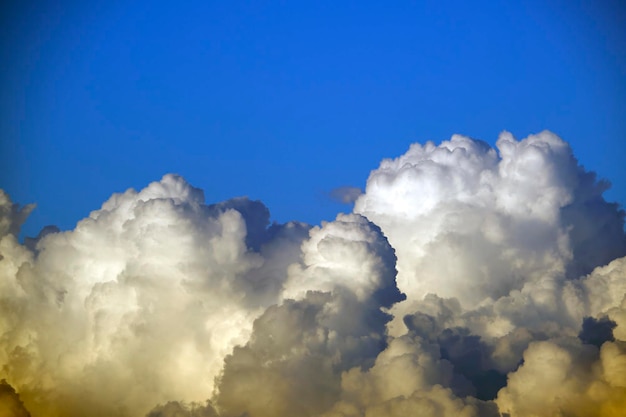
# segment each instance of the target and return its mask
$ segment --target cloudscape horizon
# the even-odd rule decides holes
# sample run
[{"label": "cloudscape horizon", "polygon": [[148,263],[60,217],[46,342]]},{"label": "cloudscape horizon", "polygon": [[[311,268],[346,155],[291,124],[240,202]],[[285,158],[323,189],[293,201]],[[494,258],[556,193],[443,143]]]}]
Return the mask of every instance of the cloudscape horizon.
[{"label": "cloudscape horizon", "polygon": [[204,192],[179,175],[168,174],[140,189],[115,193],[69,231],[46,226],[37,237],[19,240],[20,229],[35,206],[21,206],[2,190],[0,196],[0,416],[65,417],[91,416],[136,417],[302,417],[499,416],[623,416],[626,409],[626,239],[623,207],[604,198],[610,184],[580,164],[566,140],[546,130],[520,140],[504,131],[494,145],[457,134],[441,142],[413,143],[404,154],[384,160],[368,174],[365,190],[347,186],[334,190],[333,197],[354,207],[319,225],[271,222],[270,209],[263,202],[242,197],[206,202]]}]

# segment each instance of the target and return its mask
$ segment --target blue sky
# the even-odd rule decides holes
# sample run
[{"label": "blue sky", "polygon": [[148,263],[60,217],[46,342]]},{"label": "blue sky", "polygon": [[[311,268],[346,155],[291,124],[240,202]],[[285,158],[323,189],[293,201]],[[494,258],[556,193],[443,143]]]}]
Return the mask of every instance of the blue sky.
[{"label": "blue sky", "polygon": [[1,185],[16,202],[38,204],[24,230],[30,236],[49,223],[68,229],[114,193],[132,187],[141,188],[169,172],[179,173],[204,191],[208,203],[243,195],[264,201],[277,221],[299,220],[317,224],[351,208],[332,201],[327,195],[334,188],[347,185],[363,187],[369,173],[385,157],[400,156],[412,142],[441,141],[458,132],[493,144],[501,130],[509,130],[519,139],[548,128],[570,142],[581,164],[614,183],[607,199],[626,204],[626,9],[619,1],[433,2],[212,2],[43,2],[18,3],[2,12],[0,100]]}]

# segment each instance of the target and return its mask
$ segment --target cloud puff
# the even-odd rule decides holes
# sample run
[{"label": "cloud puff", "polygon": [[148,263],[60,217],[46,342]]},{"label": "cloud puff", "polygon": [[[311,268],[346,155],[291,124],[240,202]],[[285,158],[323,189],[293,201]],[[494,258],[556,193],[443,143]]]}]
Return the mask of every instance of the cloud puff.
[{"label": "cloud puff", "polygon": [[348,186],[343,186],[331,190],[330,195],[331,198],[344,204],[350,204],[354,203],[363,192],[360,188],[356,187]]},{"label": "cloud puff", "polygon": [[11,202],[10,197],[2,190],[0,190],[0,237],[10,234],[17,235],[21,226],[35,207],[35,205],[31,204],[21,207],[17,204]]},{"label": "cloud puff", "polygon": [[30,417],[30,413],[25,408],[17,393],[15,391],[12,386],[7,383],[6,380],[0,380],[0,417]]},{"label": "cloud puff", "polygon": [[608,186],[578,164],[568,144],[548,131],[519,140],[504,132],[493,147],[458,134],[440,144],[415,144],[402,156],[384,161],[370,174],[365,192],[358,196],[353,212],[312,228],[302,223],[270,224],[269,210],[260,202],[242,197],[207,205],[202,192],[178,176],[168,175],[140,190],[116,194],[69,232],[50,228],[21,245],[15,237],[32,206],[21,208],[0,193],[0,378],[6,379],[5,404],[22,404],[35,416],[137,416],[276,417],[297,415],[314,417],[469,416],[622,416],[626,397],[626,243],[623,210],[601,196]]},{"label": "cloud puff", "polygon": [[553,415],[588,416],[621,416],[626,408],[626,344],[610,342],[604,343],[598,352],[597,348],[591,345],[583,345],[576,339],[555,341],[533,342],[524,353],[524,364],[515,372],[509,375],[507,386],[498,395],[497,402],[502,412],[512,417],[523,416],[549,416]]},{"label": "cloud puff", "polygon": [[146,415],[146,417],[218,417],[218,415],[214,408],[208,403],[204,405],[196,403],[187,404],[176,401],[170,401],[165,404],[157,406]]},{"label": "cloud puff", "polygon": [[378,227],[362,216],[355,214],[339,214],[334,222],[324,222],[322,227],[316,227],[311,230],[309,239],[304,242],[302,249],[302,263],[292,265],[289,271],[289,278],[286,283],[283,297],[297,299],[309,291],[335,291],[346,290],[354,294],[358,300],[364,302],[373,297],[383,307],[388,307],[403,298],[397,289],[395,282],[396,271],[395,267],[396,259],[394,252]]}]

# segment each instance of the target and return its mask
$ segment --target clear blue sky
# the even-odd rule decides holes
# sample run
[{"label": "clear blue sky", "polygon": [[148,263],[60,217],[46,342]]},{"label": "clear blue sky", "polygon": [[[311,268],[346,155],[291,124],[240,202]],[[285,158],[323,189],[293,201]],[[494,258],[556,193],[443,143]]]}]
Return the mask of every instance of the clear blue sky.
[{"label": "clear blue sky", "polygon": [[16,2],[2,6],[0,104],[1,165],[0,184],[18,202],[39,204],[24,230],[31,236],[48,223],[68,229],[111,195],[131,187],[139,188],[169,172],[177,172],[205,191],[208,203],[242,195],[264,201],[277,221],[298,220],[315,223],[351,208],[332,202],[326,195],[332,188],[348,185],[363,187],[370,170],[376,168],[382,158],[400,156],[413,141],[444,140],[457,132],[492,143],[505,128],[520,138],[548,128],[570,142],[581,163],[613,183],[608,199],[626,204],[626,7],[618,0],[601,1],[448,1],[380,2],[356,1],[230,2],[114,1]]}]

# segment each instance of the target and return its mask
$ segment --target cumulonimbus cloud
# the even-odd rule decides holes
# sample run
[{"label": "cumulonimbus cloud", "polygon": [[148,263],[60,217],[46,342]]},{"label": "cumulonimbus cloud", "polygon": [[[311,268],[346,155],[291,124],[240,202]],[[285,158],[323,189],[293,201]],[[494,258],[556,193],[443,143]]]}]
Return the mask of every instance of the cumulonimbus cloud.
[{"label": "cumulonimbus cloud", "polygon": [[271,224],[269,211],[261,202],[240,198],[207,205],[202,192],[177,175],[168,175],[140,190],[116,194],[69,232],[50,229],[21,245],[16,237],[32,206],[20,207],[0,192],[0,379],[5,379],[0,414],[44,416],[253,416],[384,417],[414,415],[445,416],[619,416],[626,407],[626,244],[623,210],[601,196],[608,186],[578,164],[568,144],[548,131],[519,140],[504,132],[493,147],[458,134],[440,144],[414,144],[403,156],[385,161],[369,175],[365,192],[357,197],[353,211],[314,228],[301,223]]}]

